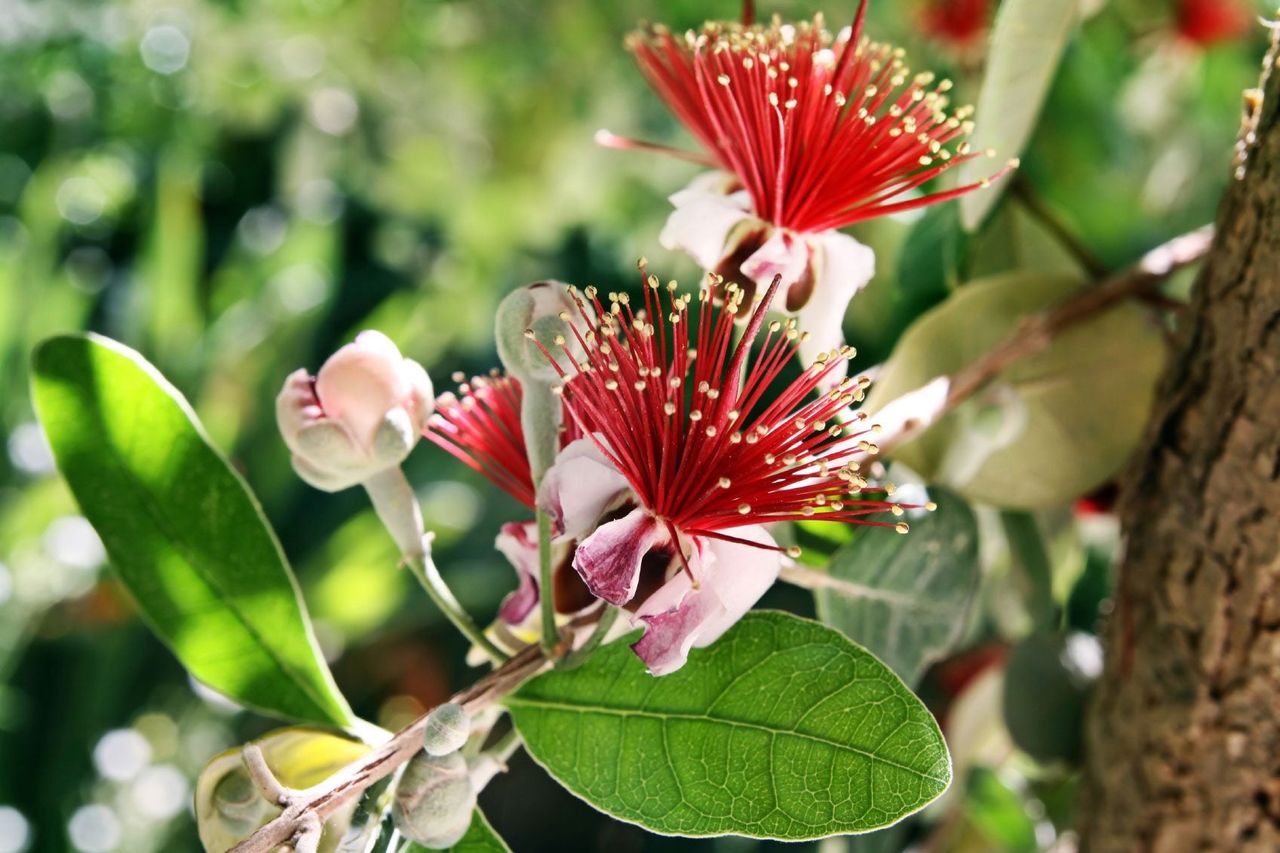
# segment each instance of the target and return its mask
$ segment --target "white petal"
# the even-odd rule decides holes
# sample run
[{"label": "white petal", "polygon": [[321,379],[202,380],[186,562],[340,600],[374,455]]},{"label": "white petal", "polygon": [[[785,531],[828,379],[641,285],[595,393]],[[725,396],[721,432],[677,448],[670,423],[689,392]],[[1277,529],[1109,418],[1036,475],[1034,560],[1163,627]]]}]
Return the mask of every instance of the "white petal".
[{"label": "white petal", "polygon": [[725,179],[723,173],[714,172],[700,175],[689,186],[669,197],[674,208],[660,234],[659,241],[664,248],[685,251],[705,270],[713,270],[723,257],[727,238],[733,227],[744,220],[753,218],[749,212],[749,201],[744,208],[745,193],[724,194],[723,187]]},{"label": "white petal", "polygon": [[887,443],[910,431],[926,428],[934,422],[944,410],[950,387],[950,378],[941,376],[914,390],[895,398],[870,415],[869,421],[881,427],[879,441]]},{"label": "white petal", "polygon": [[[875,271],[874,251],[850,236],[838,231],[830,231],[811,239],[814,247],[816,280],[812,297],[798,312],[800,330],[809,333],[809,338],[800,344],[799,353],[802,363],[809,364],[821,353],[844,345],[842,326],[849,304],[854,295],[870,281]],[[843,367],[829,374],[825,386],[830,387],[844,378],[847,369]]]},{"label": "white petal", "polygon": [[553,515],[558,534],[568,539],[581,539],[594,530],[599,519],[621,494],[629,489],[629,483],[608,460],[591,437],[583,437],[572,442],[560,451],[555,462],[544,476],[539,492],[539,504]]}]

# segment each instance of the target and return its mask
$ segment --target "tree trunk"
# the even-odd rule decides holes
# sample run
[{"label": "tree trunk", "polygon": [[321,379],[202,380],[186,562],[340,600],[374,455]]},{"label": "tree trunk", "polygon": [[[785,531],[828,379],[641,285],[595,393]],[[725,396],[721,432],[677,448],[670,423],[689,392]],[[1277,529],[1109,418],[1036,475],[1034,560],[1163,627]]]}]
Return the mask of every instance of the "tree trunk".
[{"label": "tree trunk", "polygon": [[1114,608],[1106,629],[1107,664],[1087,723],[1088,758],[1079,820],[1083,849],[1090,851],[1280,851],[1280,73],[1274,73],[1280,32],[1274,31],[1260,92],[1248,92],[1235,179],[1220,208],[1216,240],[1197,283],[1180,350],[1165,378],[1144,447],[1127,480],[1120,513],[1127,541]]}]

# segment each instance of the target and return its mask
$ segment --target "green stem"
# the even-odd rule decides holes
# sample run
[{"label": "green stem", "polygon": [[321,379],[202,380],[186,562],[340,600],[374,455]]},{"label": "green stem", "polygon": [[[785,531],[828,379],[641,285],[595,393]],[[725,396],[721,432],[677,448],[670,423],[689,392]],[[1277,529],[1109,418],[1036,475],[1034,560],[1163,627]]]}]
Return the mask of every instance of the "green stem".
[{"label": "green stem", "polygon": [[457,600],[443,579],[429,554],[420,553],[415,555],[406,555],[406,564],[428,595],[441,611],[460,632],[475,645],[486,653],[496,663],[505,662],[508,657],[484,634]]},{"label": "green stem", "polygon": [[[546,471],[553,463],[558,449],[562,407],[561,399],[552,392],[550,383],[530,379],[522,380],[522,399],[521,420],[533,483],[539,486]],[[540,506],[536,510],[539,558],[539,593],[542,649],[550,658],[559,641],[559,633],[555,621],[551,529],[550,515]]]},{"label": "green stem", "polygon": [[513,726],[491,745],[486,748],[484,752],[495,757],[501,762],[505,763],[522,743],[519,732]]},{"label": "green stem", "polygon": [[541,646],[548,657],[552,657],[552,653],[559,641],[559,633],[555,619],[551,530],[551,519],[549,514],[539,506],[536,512],[539,550],[539,595],[541,630]]},{"label": "green stem", "polygon": [[1052,586],[1052,564],[1042,535],[1034,515],[1029,512],[1006,510],[1000,512],[1000,518],[1023,595],[1035,632],[1052,631],[1058,621]]},{"label": "green stem", "polygon": [[374,475],[363,484],[379,517],[398,545],[406,564],[432,600],[459,631],[498,664],[508,657],[485,636],[454,596],[442,578],[431,556],[420,507],[415,494],[401,468],[397,466]]},{"label": "green stem", "polygon": [[569,653],[564,659],[561,664],[563,668],[573,668],[584,662],[601,644],[616,621],[620,612],[618,608],[606,605],[604,610],[592,633],[581,647]]}]

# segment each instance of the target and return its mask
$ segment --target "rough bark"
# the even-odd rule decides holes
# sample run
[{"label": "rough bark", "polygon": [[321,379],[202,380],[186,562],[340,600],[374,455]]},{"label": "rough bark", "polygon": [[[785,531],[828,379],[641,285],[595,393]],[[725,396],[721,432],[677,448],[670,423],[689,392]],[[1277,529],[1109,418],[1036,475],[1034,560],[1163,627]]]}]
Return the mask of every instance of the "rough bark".
[{"label": "rough bark", "polygon": [[1129,474],[1120,512],[1127,542],[1113,611],[1106,629],[1107,664],[1087,723],[1088,760],[1079,822],[1083,848],[1090,851],[1280,851],[1280,73],[1272,73],[1280,35],[1275,31],[1260,90],[1248,93],[1236,174],[1220,209],[1216,240],[1197,282],[1180,349],[1165,378],[1145,445]]}]

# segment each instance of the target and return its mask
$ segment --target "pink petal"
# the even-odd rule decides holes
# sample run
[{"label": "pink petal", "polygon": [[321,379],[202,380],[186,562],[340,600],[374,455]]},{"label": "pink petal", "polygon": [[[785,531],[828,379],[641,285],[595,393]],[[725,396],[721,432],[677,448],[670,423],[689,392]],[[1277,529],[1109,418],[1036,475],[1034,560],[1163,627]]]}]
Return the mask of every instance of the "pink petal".
[{"label": "pink petal", "polygon": [[538,580],[539,562],[536,521],[510,522],[503,525],[495,542],[496,549],[505,556],[516,571],[519,584],[516,590],[507,595],[500,606],[499,617],[512,625],[518,625],[524,621],[538,604],[539,598]]},{"label": "pink petal", "polygon": [[[694,589],[686,573],[678,572],[637,609],[634,621],[645,623],[647,633],[632,647],[653,675],[665,675],[683,666],[691,649],[708,646],[722,635],[746,613],[775,582],[781,565],[779,552],[742,544],[707,538],[695,540],[694,555],[690,557],[690,565],[699,582],[699,589]],[[730,535],[771,547],[775,544],[771,536],[758,524],[725,531]]]},{"label": "pink petal", "polygon": [[781,287],[785,290],[805,277],[809,261],[809,248],[805,241],[788,231],[774,228],[765,243],[741,265],[742,272],[756,282],[762,293],[777,274],[782,276]]},{"label": "pink petal", "polygon": [[558,535],[570,539],[581,539],[592,532],[601,518],[622,493],[629,491],[629,483],[608,460],[589,436],[572,442],[560,451],[555,462],[544,476],[539,492],[539,504],[552,514]]},{"label": "pink petal", "polygon": [[276,401],[276,413],[278,427],[286,444],[292,452],[298,452],[297,438],[304,428],[323,418],[323,412],[315,394],[310,374],[304,369],[299,369],[288,375]]},{"label": "pink petal", "polygon": [[411,398],[422,377],[406,375],[405,360],[391,341],[379,332],[367,331],[361,333],[354,342],[339,349],[323,365],[316,377],[315,391],[326,416],[342,423],[362,447],[371,447],[375,433],[388,411],[402,406]]},{"label": "pink petal", "polygon": [[646,510],[637,508],[621,518],[605,523],[580,542],[574,554],[573,565],[594,595],[616,605],[626,604],[635,595],[643,559],[650,550],[666,541],[667,535]]}]

